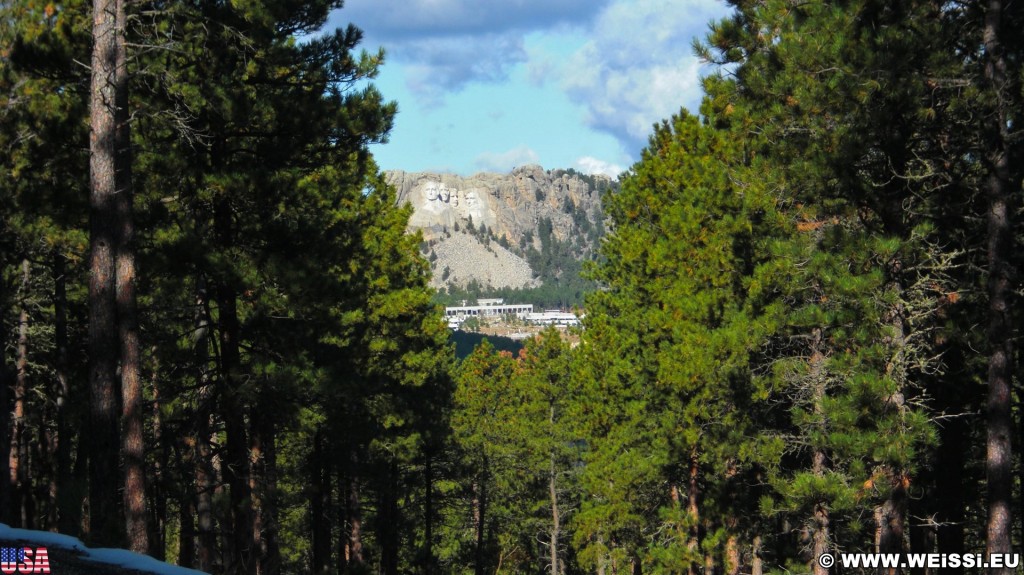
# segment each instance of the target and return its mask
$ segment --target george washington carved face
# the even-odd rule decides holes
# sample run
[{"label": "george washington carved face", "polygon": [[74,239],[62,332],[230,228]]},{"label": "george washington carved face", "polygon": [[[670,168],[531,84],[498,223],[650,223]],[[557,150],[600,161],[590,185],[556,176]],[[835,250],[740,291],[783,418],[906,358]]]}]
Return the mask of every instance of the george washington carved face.
[{"label": "george washington carved face", "polygon": [[441,183],[431,181],[426,183],[423,189],[424,194],[428,202],[429,201],[433,201],[437,199],[441,190]]}]

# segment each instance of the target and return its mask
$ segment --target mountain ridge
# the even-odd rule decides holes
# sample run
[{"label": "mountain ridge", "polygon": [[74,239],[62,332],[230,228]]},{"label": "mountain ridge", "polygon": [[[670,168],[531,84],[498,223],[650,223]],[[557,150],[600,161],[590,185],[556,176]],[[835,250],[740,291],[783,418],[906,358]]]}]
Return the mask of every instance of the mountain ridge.
[{"label": "mountain ridge", "polygon": [[605,227],[601,201],[602,193],[618,184],[604,175],[585,175],[570,169],[546,170],[537,164],[514,168],[509,174],[482,172],[467,177],[445,173],[392,170],[384,172],[385,180],[396,189],[396,203],[414,206],[408,229],[423,233],[425,255],[430,262],[434,277],[431,284],[440,290],[463,289],[476,284],[480,289],[513,288],[527,289],[564,280],[578,280],[579,263],[595,254]]}]

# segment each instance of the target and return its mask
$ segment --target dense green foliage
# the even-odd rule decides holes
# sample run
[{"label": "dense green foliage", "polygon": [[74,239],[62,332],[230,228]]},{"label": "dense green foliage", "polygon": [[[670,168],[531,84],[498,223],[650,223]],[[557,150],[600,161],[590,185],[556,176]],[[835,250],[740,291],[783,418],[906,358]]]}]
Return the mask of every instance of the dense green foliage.
[{"label": "dense green foliage", "polygon": [[[427,286],[428,266],[417,254],[418,237],[405,234],[410,209],[396,207],[394,191],[385,185],[365,148],[386,138],[395,110],[373,87],[356,87],[374,76],[382,56],[354,52],[362,34],[353,26],[298,43],[297,37],[317,31],[340,2],[267,2],[250,3],[132,4],[130,30],[133,146],[146,407],[147,500],[154,539],[150,553],[205,570],[236,573],[321,571],[338,562],[335,550],[343,543],[360,551],[348,558],[352,571],[398,559],[398,545],[415,535],[399,518],[380,519],[407,494],[423,492],[422,461],[444,438],[449,387],[447,333]],[[3,3],[4,43],[0,63],[3,157],[4,239],[4,346],[17,361],[4,367],[3,463],[18,479],[3,491],[1,516],[5,522],[96,537],[81,530],[89,442],[85,398],[85,249],[88,170],[87,77],[74,62],[88,61],[88,9],[76,3]],[[350,498],[380,511],[368,519],[384,525],[369,538],[350,526],[364,519]]]},{"label": "dense green foliage", "polygon": [[[715,24],[697,51],[724,68],[705,79],[700,116],[683,111],[656,125],[641,158],[604,196],[609,234],[586,214],[573,219],[601,249],[579,281],[581,243],[559,241],[547,220],[522,248],[546,284],[534,291],[431,293],[419,236],[405,234],[409,214],[380,176],[366,146],[386,139],[396,109],[369,86],[383,56],[355,53],[361,34],[352,27],[304,41],[341,2],[132,2],[130,76],[145,410],[146,496],[151,554],[215,573],[472,573],[577,574],[826,572],[815,559],[828,552],[1000,552],[1020,547],[1020,458],[1009,446],[1021,428],[1018,350],[1022,145],[1024,8],[996,3],[733,1],[734,15]],[[9,177],[0,178],[0,478],[0,521],[89,537],[89,393],[88,124],[88,10],[79,2],[0,2],[0,166]],[[471,333],[452,344],[436,304],[482,295],[547,307],[586,306],[578,346],[553,327],[521,347],[504,348]]]},{"label": "dense green foliage", "polygon": [[[684,113],[656,128],[642,159],[606,203],[614,229],[594,274],[608,288],[588,300],[581,364],[583,409],[592,409],[584,471],[586,494],[576,527],[583,561],[596,569],[625,564],[656,572],[692,572],[700,565],[729,573],[775,569],[824,571],[814,559],[829,549],[888,552],[981,549],[985,527],[976,493],[978,452],[964,453],[989,426],[988,475],[1009,472],[1007,445],[993,445],[992,428],[1011,399],[989,400],[987,420],[973,416],[984,395],[975,387],[987,370],[963,345],[992,350],[1004,345],[992,330],[980,341],[964,321],[984,322],[989,299],[980,294],[969,267],[1000,275],[1016,266],[1007,250],[980,261],[986,230],[976,222],[996,201],[976,195],[995,170],[986,146],[997,146],[971,119],[968,107],[991,105],[977,67],[989,54],[964,52],[964,35],[978,34],[975,7],[922,3],[735,3],[736,15],[715,26],[701,52],[731,69],[729,75],[709,77],[700,120]],[[993,114],[1020,118],[1019,83],[1006,88]],[[996,514],[991,491],[988,548],[995,551],[993,527],[1009,534],[1008,516]],[[1020,205],[1021,172],[1004,173],[1009,205]],[[1021,14],[1009,10],[1003,23],[1009,31]]]}]

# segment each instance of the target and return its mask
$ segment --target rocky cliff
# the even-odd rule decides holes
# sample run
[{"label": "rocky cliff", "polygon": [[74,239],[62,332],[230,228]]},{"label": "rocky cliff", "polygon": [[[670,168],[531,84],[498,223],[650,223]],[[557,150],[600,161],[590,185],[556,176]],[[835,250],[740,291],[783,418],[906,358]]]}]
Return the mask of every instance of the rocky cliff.
[{"label": "rocky cliff", "polygon": [[590,256],[596,247],[603,219],[600,201],[602,191],[614,184],[604,176],[586,176],[570,170],[545,170],[538,165],[518,167],[509,174],[480,173],[469,177],[446,174],[391,171],[385,173],[388,182],[397,189],[397,202],[412,204],[415,210],[409,228],[422,230],[434,271],[434,284],[439,287],[447,284],[464,285],[474,279],[484,286],[501,287],[531,287],[543,280],[541,271],[526,263],[542,252],[550,254],[556,243],[578,260]]}]

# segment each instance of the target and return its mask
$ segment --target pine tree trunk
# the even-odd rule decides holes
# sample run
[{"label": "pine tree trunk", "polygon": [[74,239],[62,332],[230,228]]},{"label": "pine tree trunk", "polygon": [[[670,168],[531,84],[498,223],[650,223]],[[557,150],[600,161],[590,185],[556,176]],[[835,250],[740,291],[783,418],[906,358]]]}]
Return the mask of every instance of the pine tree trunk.
[{"label": "pine tree trunk", "polygon": [[39,529],[51,531],[56,531],[58,523],[58,496],[59,492],[57,470],[57,433],[47,416],[53,413],[48,409],[39,411],[39,423],[41,444],[40,454],[42,458],[42,471],[47,479],[46,483],[40,482],[37,499],[42,507],[38,513],[42,520]]},{"label": "pine tree trunk", "polygon": [[29,260],[23,259],[21,264],[22,272],[15,368],[14,406],[8,467],[10,474],[12,513],[11,517],[15,522],[15,526],[30,529],[34,528],[31,515],[27,511],[31,506],[31,487],[28,477],[28,450],[26,418],[27,413],[26,404],[28,393],[28,337],[29,315],[27,301],[31,268]]},{"label": "pine tree trunk", "polygon": [[331,479],[330,470],[324,450],[323,428],[318,428],[313,439],[313,449],[309,466],[311,483],[309,491],[311,516],[311,536],[312,540],[311,559],[311,570],[314,575],[324,575],[329,572],[331,541],[330,505]]},{"label": "pine tree trunk", "polygon": [[116,210],[117,194],[117,87],[119,80],[118,58],[119,26],[117,20],[117,4],[115,0],[93,0],[93,13],[90,109],[90,250],[89,309],[90,413],[89,499],[90,503],[89,540],[93,546],[112,547],[124,544],[119,501],[119,434],[117,386],[118,340],[115,289],[115,260],[118,226]]},{"label": "pine tree trunk", "polygon": [[[607,555],[602,555],[596,559],[596,575],[606,575],[607,571]],[[603,544],[603,537],[600,535],[597,536],[598,542]]]},{"label": "pine tree trunk", "polygon": [[211,439],[209,398],[201,398],[196,418],[195,450],[193,456],[194,464],[197,534],[196,566],[198,570],[209,573],[213,571],[217,560],[215,527],[213,501],[216,474],[213,464],[213,454],[210,446]]},{"label": "pine tree trunk", "polygon": [[[9,460],[11,445],[11,428],[13,421],[11,392],[15,383],[15,372],[8,363],[8,354],[0,354],[0,522],[10,525],[14,524],[11,514],[12,504],[10,495],[13,488],[10,478]],[[6,313],[0,313],[0,346],[6,349],[8,344],[7,337],[9,333]],[[0,281],[0,306],[6,305],[9,300],[6,282]],[[0,221],[0,231],[6,232],[4,225]]]},{"label": "pine tree trunk", "polygon": [[337,480],[339,495],[339,501],[337,506],[337,521],[341,534],[338,538],[337,543],[337,574],[342,575],[348,572],[349,550],[349,544],[348,529],[349,523],[348,496],[347,492],[348,486],[348,481],[343,472],[339,470]]},{"label": "pine tree trunk", "polygon": [[240,396],[236,380],[239,362],[238,338],[239,334],[235,295],[232,289],[222,286],[218,303],[221,327],[221,351],[222,357],[221,378],[224,382],[221,400],[221,417],[225,423],[226,442],[223,471],[229,490],[229,497],[232,525],[225,548],[230,550],[225,571],[230,575],[253,575],[255,571],[253,531],[252,496],[249,484],[250,465],[248,439],[244,411],[244,402]]},{"label": "pine tree trunk", "polygon": [[[891,333],[884,338],[883,343],[892,355],[886,366],[886,376],[898,386],[889,397],[885,398],[885,409],[897,415],[902,426],[905,421],[907,409],[905,392],[907,379],[905,312],[902,289],[899,278],[903,265],[899,258],[895,258],[888,265],[887,271],[889,278],[885,288],[886,293],[900,294],[895,303],[887,310],[885,320],[891,328]],[[904,469],[895,469],[889,465],[880,466],[880,471],[891,482],[886,500],[875,509],[876,537],[876,553],[897,554],[905,551],[905,524],[907,512],[907,487],[909,480]],[[894,573],[896,569],[889,569],[888,573]]]},{"label": "pine tree trunk", "polygon": [[[692,446],[690,453],[688,475],[687,510],[688,520],[692,521],[687,547],[691,558],[695,558],[699,556],[700,535],[699,490],[699,454],[696,446]],[[688,569],[688,575],[697,575],[698,565],[691,559]]]},{"label": "pine tree trunk", "polygon": [[[226,570],[227,575],[254,575],[256,568],[253,528],[252,497],[249,481],[250,469],[249,444],[246,420],[246,404],[240,393],[238,379],[241,368],[240,339],[240,326],[237,308],[237,290],[225,280],[218,285],[217,294],[220,334],[220,379],[221,383],[220,414],[225,426],[226,448],[224,452],[223,471],[229,490],[229,501],[232,520],[225,547],[228,552]],[[219,246],[225,253],[229,253],[234,243],[231,209],[226,200],[222,200],[215,208],[214,220]]]},{"label": "pine tree trunk", "polygon": [[264,490],[265,480],[265,457],[263,441],[263,437],[260,431],[262,414],[258,411],[258,407],[254,412],[253,421],[251,426],[249,450],[250,456],[250,468],[249,485],[252,496],[252,538],[255,551],[256,575],[267,575],[262,569],[265,565],[266,551],[264,537],[264,516],[265,494]]},{"label": "pine tree trunk", "polygon": [[435,571],[435,561],[433,546],[434,504],[433,484],[434,480],[433,471],[433,457],[432,450],[428,448],[425,454],[424,465],[424,524],[423,571],[425,575],[433,575]]},{"label": "pine tree trunk", "polygon": [[[901,477],[896,477],[889,496],[884,503],[875,509],[876,534],[875,553],[896,554],[904,552],[904,519],[906,512],[906,490]],[[882,572],[894,575],[898,569],[891,568]]]},{"label": "pine tree trunk", "polygon": [[124,0],[116,0],[115,93],[115,202],[117,234],[115,245],[115,286],[116,314],[120,347],[120,360],[122,403],[121,453],[124,463],[124,504],[126,531],[129,550],[142,554],[149,553],[145,482],[145,447],[144,443],[139,338],[135,286],[135,235],[133,209],[132,164],[128,101],[128,83],[126,41],[125,37],[127,22]]},{"label": "pine tree trunk", "polygon": [[53,257],[52,273],[54,284],[54,311],[55,375],[57,380],[56,413],[57,436],[56,441],[56,478],[57,526],[58,532],[66,534],[77,534],[77,526],[79,521],[80,501],[76,501],[74,490],[70,488],[73,482],[71,472],[71,442],[72,432],[69,424],[68,403],[70,397],[68,353],[69,347],[67,319],[67,284],[66,257],[57,250]]},{"label": "pine tree trunk", "polygon": [[[1015,182],[1011,174],[1008,107],[1013,100],[1009,94],[1003,40],[1003,0],[987,0],[983,36],[985,55],[985,78],[995,96],[996,108],[989,136],[993,139],[988,158],[990,172],[986,186],[988,204],[987,225],[988,239],[987,252],[989,311],[987,339],[989,343],[986,466],[988,498],[987,554],[1012,554],[1012,499],[1013,477],[1011,390],[1013,352],[1012,345],[1013,277],[1013,246],[1011,216],[1015,207],[1010,206],[1011,195],[1020,191],[1019,181]],[[990,575],[1010,575],[1012,568],[990,568]]]},{"label": "pine tree trunk", "polygon": [[829,534],[830,526],[828,508],[823,504],[818,504],[815,508],[812,520],[813,524],[812,543],[812,567],[814,575],[827,575],[829,571],[820,565],[817,559],[828,552]]},{"label": "pine tree trunk", "polygon": [[[276,446],[275,427],[267,409],[261,409],[261,414],[254,427],[254,435],[257,436],[260,456],[260,480],[257,486],[260,494],[259,523],[260,560],[258,567],[260,575],[277,575],[281,568],[281,556],[278,535],[277,486]],[[328,551],[330,548],[330,536],[328,535]]]},{"label": "pine tree trunk", "polygon": [[[158,365],[154,365],[154,369],[151,384],[153,397],[152,414],[152,424],[153,444],[157,452],[154,459],[153,484],[150,489],[150,497],[152,501],[152,527],[150,531],[150,555],[161,561],[166,560],[167,495],[165,475],[169,470],[170,458],[169,449],[164,437],[162,424],[160,387],[157,380],[160,370]],[[180,525],[181,531],[180,540],[185,541],[185,525]],[[188,507],[184,501],[191,501],[191,496],[187,494],[183,497],[182,506]]]},{"label": "pine tree trunk", "polygon": [[741,564],[741,556],[738,535],[734,532],[737,522],[734,517],[730,517],[727,522],[731,531],[726,540],[725,546],[724,569],[723,571],[725,575],[739,575]]},{"label": "pine tree trunk", "polygon": [[[810,562],[814,575],[828,575],[828,569],[820,565],[818,558],[829,550],[828,546],[830,537],[830,518],[828,504],[825,500],[816,503],[810,521],[812,532],[812,545]],[[813,387],[811,400],[815,413],[820,417],[824,417],[823,411],[823,405],[826,395],[825,377],[823,372],[825,359],[820,349],[822,341],[822,330],[818,328],[813,330],[810,371],[811,383]],[[821,449],[816,447],[812,454],[812,472],[818,477],[824,476],[826,469],[827,454]]]},{"label": "pine tree trunk", "polygon": [[24,456],[21,464],[25,474],[25,490],[26,496],[22,499],[24,520],[25,525],[32,529],[44,530],[46,526],[37,520],[41,517],[45,517],[45,513],[40,513],[40,507],[45,508],[47,494],[46,471],[46,432],[45,409],[35,408],[29,410],[28,415],[35,421],[26,430]]},{"label": "pine tree trunk", "polygon": [[195,544],[196,532],[194,523],[194,519],[196,512],[196,506],[193,498],[189,496],[185,496],[179,505],[179,521],[181,529],[178,552],[177,565],[187,568],[193,568],[195,565],[196,548]]},{"label": "pine tree trunk", "polygon": [[[74,515],[68,520],[76,522],[73,528],[69,533],[82,537],[87,537],[90,519],[86,511],[86,506],[89,500],[89,477],[90,471],[89,458],[92,450],[90,434],[79,434],[72,470],[72,482],[73,490],[69,499],[73,504],[69,511]],[[68,491],[67,486],[64,491]]]},{"label": "pine tree trunk", "polygon": [[[968,432],[968,427],[962,418],[955,418],[945,424],[939,431],[939,444],[936,468],[939,472],[936,480],[937,496],[937,517],[939,525],[937,532],[937,549],[945,553],[956,553],[960,555],[966,552],[965,511],[967,504],[964,477],[967,450],[965,446]],[[942,569],[944,574],[955,575],[962,575],[964,571],[963,565],[953,568]]]},{"label": "pine tree trunk", "polygon": [[380,545],[381,554],[379,571],[381,575],[398,575],[399,569],[400,536],[399,532],[400,518],[398,499],[398,465],[393,461],[386,465],[385,475],[379,492],[379,503],[378,512],[381,523],[377,533]]},{"label": "pine tree trunk", "polygon": [[751,548],[751,575],[763,575],[764,571],[764,566],[761,554],[762,546],[762,537],[756,534],[753,538]]},{"label": "pine tree trunk", "polygon": [[487,573],[486,562],[486,530],[485,526],[486,520],[486,504],[487,504],[485,483],[486,483],[485,473],[481,473],[473,484],[473,492],[474,496],[473,503],[474,526],[476,535],[475,560],[474,571],[474,575],[484,575]]},{"label": "pine tree trunk", "polygon": [[[550,575],[560,575],[560,569],[558,548],[561,528],[557,492],[557,478],[556,455],[554,451],[550,452],[549,474],[549,493],[551,505],[551,509],[552,523],[549,540],[549,550],[551,566],[550,571]],[[555,421],[555,407],[551,406],[549,416],[549,425],[553,428]]]},{"label": "pine tree trunk", "polygon": [[[180,530],[177,565],[188,568],[194,568],[196,560],[196,534],[195,519],[198,514],[197,510],[195,488],[191,492],[186,487],[182,492],[178,508],[178,519]],[[175,457],[175,465],[186,479],[190,474],[195,479],[193,471],[195,463],[194,458],[196,437],[184,436],[178,449],[174,449]]]},{"label": "pine tree trunk", "polygon": [[[11,428],[13,420],[10,402],[10,394],[15,378],[13,371],[8,367],[6,353],[0,356],[0,400],[0,482],[2,486],[0,490],[0,522],[10,525],[14,524],[11,511],[13,507],[10,495],[14,488],[10,478],[9,460],[11,448]],[[6,314],[0,314],[0,345],[7,346],[4,337],[7,333],[6,326],[2,316]],[[4,296],[0,292],[0,297]]]},{"label": "pine tree trunk", "polygon": [[364,557],[362,533],[363,523],[360,489],[360,462],[356,447],[350,446],[349,465],[346,475],[346,511],[348,522],[347,542],[345,554],[346,564],[349,569],[357,568],[364,563]]},{"label": "pine tree trunk", "polygon": [[199,571],[212,572],[215,563],[216,551],[216,538],[213,505],[213,497],[216,473],[213,467],[213,454],[210,448],[212,431],[210,421],[212,414],[211,404],[213,392],[209,376],[210,350],[210,313],[205,279],[201,276],[197,279],[193,325],[194,358],[196,369],[195,377],[199,384],[192,457],[194,472],[197,531],[196,565]]}]

